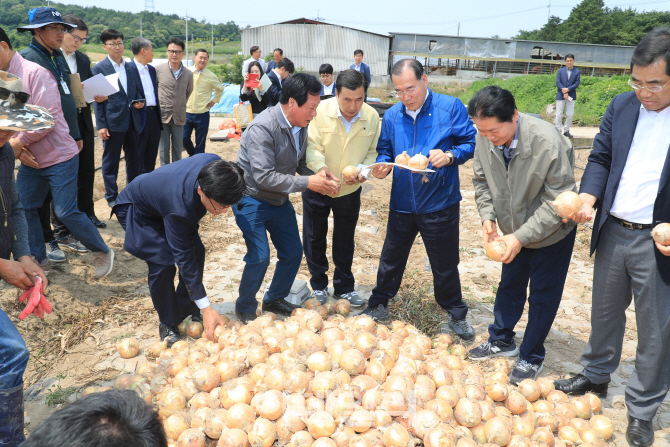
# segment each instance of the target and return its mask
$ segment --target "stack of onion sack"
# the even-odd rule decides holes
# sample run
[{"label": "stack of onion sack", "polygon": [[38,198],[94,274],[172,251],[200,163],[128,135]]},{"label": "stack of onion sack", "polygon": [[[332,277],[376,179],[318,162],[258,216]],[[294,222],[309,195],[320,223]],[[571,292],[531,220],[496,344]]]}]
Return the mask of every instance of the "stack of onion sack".
[{"label": "stack of onion sack", "polygon": [[474,447],[478,445],[520,447],[604,447],[605,440],[612,436],[613,426],[607,417],[593,415],[601,411],[600,399],[592,395],[573,399],[554,389],[552,380],[523,381],[518,388],[508,384],[509,362],[505,358],[485,363],[492,371],[485,375],[480,367],[465,361],[465,349],[443,334],[432,340],[410,325],[397,321],[388,326],[379,325],[367,316],[346,317],[336,314],[324,318],[315,310],[297,309],[294,315],[278,322],[273,314],[266,314],[245,326],[233,321],[216,330],[217,343],[201,338],[193,342],[179,341],[169,350],[158,344],[149,349],[158,357],[155,364],[143,364],[137,374],[120,376],[115,386],[133,388],[147,401],[156,405],[172,446],[268,447],[412,447],[421,444],[427,447]]}]

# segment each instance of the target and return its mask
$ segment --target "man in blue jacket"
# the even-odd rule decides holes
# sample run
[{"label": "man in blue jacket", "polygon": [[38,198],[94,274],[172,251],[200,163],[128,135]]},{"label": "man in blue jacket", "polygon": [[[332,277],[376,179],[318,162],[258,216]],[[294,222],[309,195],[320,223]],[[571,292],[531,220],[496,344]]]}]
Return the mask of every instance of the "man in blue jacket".
[{"label": "man in blue jacket", "polygon": [[351,69],[354,69],[363,73],[367,80],[369,86],[371,82],[371,74],[370,67],[366,64],[362,62],[364,54],[361,49],[356,49],[354,55],[355,63],[350,66]]},{"label": "man in blue jacket", "polygon": [[[571,138],[574,137],[569,132],[574,114],[574,110],[576,97],[576,90],[580,83],[580,70],[574,68],[575,59],[573,54],[567,54],[565,57],[565,67],[558,70],[556,78],[557,93],[556,96],[556,103],[555,124],[560,133],[564,129],[564,135]],[[564,126],[562,124],[564,109],[566,114],[566,118]]]},{"label": "man in blue jacket", "polygon": [[[462,103],[457,98],[433,93],[427,86],[428,81],[421,64],[413,59],[404,59],[393,65],[391,75],[397,95],[402,100],[385,113],[377,149],[378,153],[377,162],[393,162],[396,156],[405,151],[410,155],[422,154],[430,160],[429,168],[436,171],[427,176],[428,182],[424,182],[424,177],[405,169],[396,169],[394,173],[386,238],[382,250],[376,285],[369,300],[368,307],[364,312],[379,321],[390,320],[388,303],[398,292],[409,254],[417,233],[422,235],[433,273],[436,302],[448,313],[448,325],[442,324],[439,331],[452,330],[465,341],[472,341],[475,337],[474,329],[466,322],[468,308],[463,300],[458,269],[459,257],[459,203],[461,199],[457,166],[473,158],[476,132]],[[378,178],[385,178],[393,166],[376,166],[371,173]]]},{"label": "man in blue jacket", "polygon": [[630,85],[635,91],[617,95],[608,107],[594,141],[580,187],[581,209],[574,220],[581,224],[592,219],[593,209],[597,207],[591,240],[591,253],[595,252],[592,299],[591,334],[580,361],[585,370],[573,377],[555,382],[556,389],[572,394],[596,393],[602,396],[606,395],[611,375],[619,366],[626,327],[626,310],[634,298],[638,343],[634,369],[626,385],[625,400],[628,411],[628,425],[626,439],[631,447],[646,447],[654,442],[653,418],[667,394],[670,383],[670,304],[670,246],[655,243],[650,234],[655,225],[670,222],[670,79],[670,28],[656,28],[639,42],[632,56]]},{"label": "man in blue jacket", "polygon": [[93,76],[98,74],[109,75],[118,74],[118,92],[109,96],[106,101],[94,104],[96,123],[99,135],[103,142],[102,174],[105,187],[105,198],[112,209],[118,194],[117,177],[122,147],[124,152],[127,178],[129,184],[139,173],[139,167],[137,149],[140,120],[138,110],[144,107],[142,86],[139,81],[139,75],[135,67],[126,63],[123,57],[124,45],[124,35],[114,29],[109,29],[102,32],[100,38],[103,46],[108,54],[107,58],[95,65],[92,69]]},{"label": "man in blue jacket", "polygon": [[[138,177],[120,193],[113,211],[126,232],[124,250],[148,263],[148,283],[151,297],[160,321],[159,332],[161,340],[167,338],[169,347],[181,337],[177,326],[190,314],[196,321],[203,321],[206,335],[212,340],[216,324],[224,324],[217,312],[211,307],[203,282],[205,250],[198,233],[199,222],[208,211],[215,215],[225,213],[230,206],[242,198],[245,189],[244,172],[236,164],[221,160],[216,154],[200,154],[166,165],[159,169]],[[173,283],[179,266],[179,281],[176,291]],[[203,318],[199,317],[202,309]]]},{"label": "man in blue jacket", "polygon": [[277,66],[268,73],[268,77],[273,85],[263,94],[269,98],[268,107],[276,106],[280,101],[283,84],[286,80],[294,71],[294,64],[289,58],[282,58],[277,64]]}]

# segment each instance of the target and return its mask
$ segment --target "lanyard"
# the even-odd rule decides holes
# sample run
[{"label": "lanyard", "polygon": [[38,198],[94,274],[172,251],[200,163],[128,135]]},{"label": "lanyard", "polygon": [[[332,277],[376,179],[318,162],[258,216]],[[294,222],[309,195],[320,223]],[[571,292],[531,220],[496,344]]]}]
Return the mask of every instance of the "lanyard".
[{"label": "lanyard", "polygon": [[64,79],[62,71],[56,59],[55,59],[52,54],[51,57],[47,56],[40,48],[31,43],[30,46],[34,48],[43,54],[49,61],[54,68],[58,73],[60,76],[61,81],[64,81]]}]

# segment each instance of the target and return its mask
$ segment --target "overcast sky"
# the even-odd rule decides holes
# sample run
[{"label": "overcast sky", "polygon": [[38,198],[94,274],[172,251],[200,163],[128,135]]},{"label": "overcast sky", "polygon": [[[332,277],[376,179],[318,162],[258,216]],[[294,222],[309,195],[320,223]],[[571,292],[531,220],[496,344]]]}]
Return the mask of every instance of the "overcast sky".
[{"label": "overcast sky", "polygon": [[[215,23],[233,21],[242,27],[249,25],[253,27],[304,17],[312,19],[319,17],[327,22],[384,34],[391,32],[456,35],[460,21],[460,36],[487,37],[497,35],[503,38],[513,37],[521,29],[530,30],[540,28],[547,22],[549,0],[423,0],[418,2],[394,0],[381,1],[337,0],[324,1],[314,0],[291,0],[280,2],[273,0],[260,0],[229,2],[198,0],[187,2],[180,0],[153,0],[155,10],[163,13],[185,15]],[[145,9],[145,0],[116,0],[112,2],[97,0],[66,0],[62,2],[87,6],[97,6],[138,13]],[[623,8],[632,7],[639,11],[666,10],[670,9],[670,1],[650,0],[605,0],[606,6]],[[578,4],[579,0],[551,0],[551,14],[566,20],[572,8]]]}]

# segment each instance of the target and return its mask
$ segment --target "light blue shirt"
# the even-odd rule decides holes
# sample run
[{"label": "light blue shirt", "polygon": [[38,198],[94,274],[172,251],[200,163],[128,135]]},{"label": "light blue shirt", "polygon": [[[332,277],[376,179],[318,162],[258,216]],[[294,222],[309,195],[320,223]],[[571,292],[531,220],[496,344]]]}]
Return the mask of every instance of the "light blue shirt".
[{"label": "light blue shirt", "polygon": [[173,74],[176,80],[179,76],[183,68],[183,63],[178,70],[174,71],[170,65],[170,69]]},{"label": "light blue shirt", "polygon": [[347,134],[350,132],[352,126],[360,117],[361,116],[360,111],[353,117],[351,121],[347,121],[347,120],[342,114],[339,107],[338,107],[337,111],[337,115],[341,123],[343,124]]},{"label": "light blue shirt", "polygon": [[[300,149],[299,132],[300,132],[302,128],[298,126],[293,126],[292,129],[292,133],[298,157],[300,156]],[[285,114],[283,110],[280,105],[280,109],[284,118],[289,125],[290,125],[290,123]]]}]

